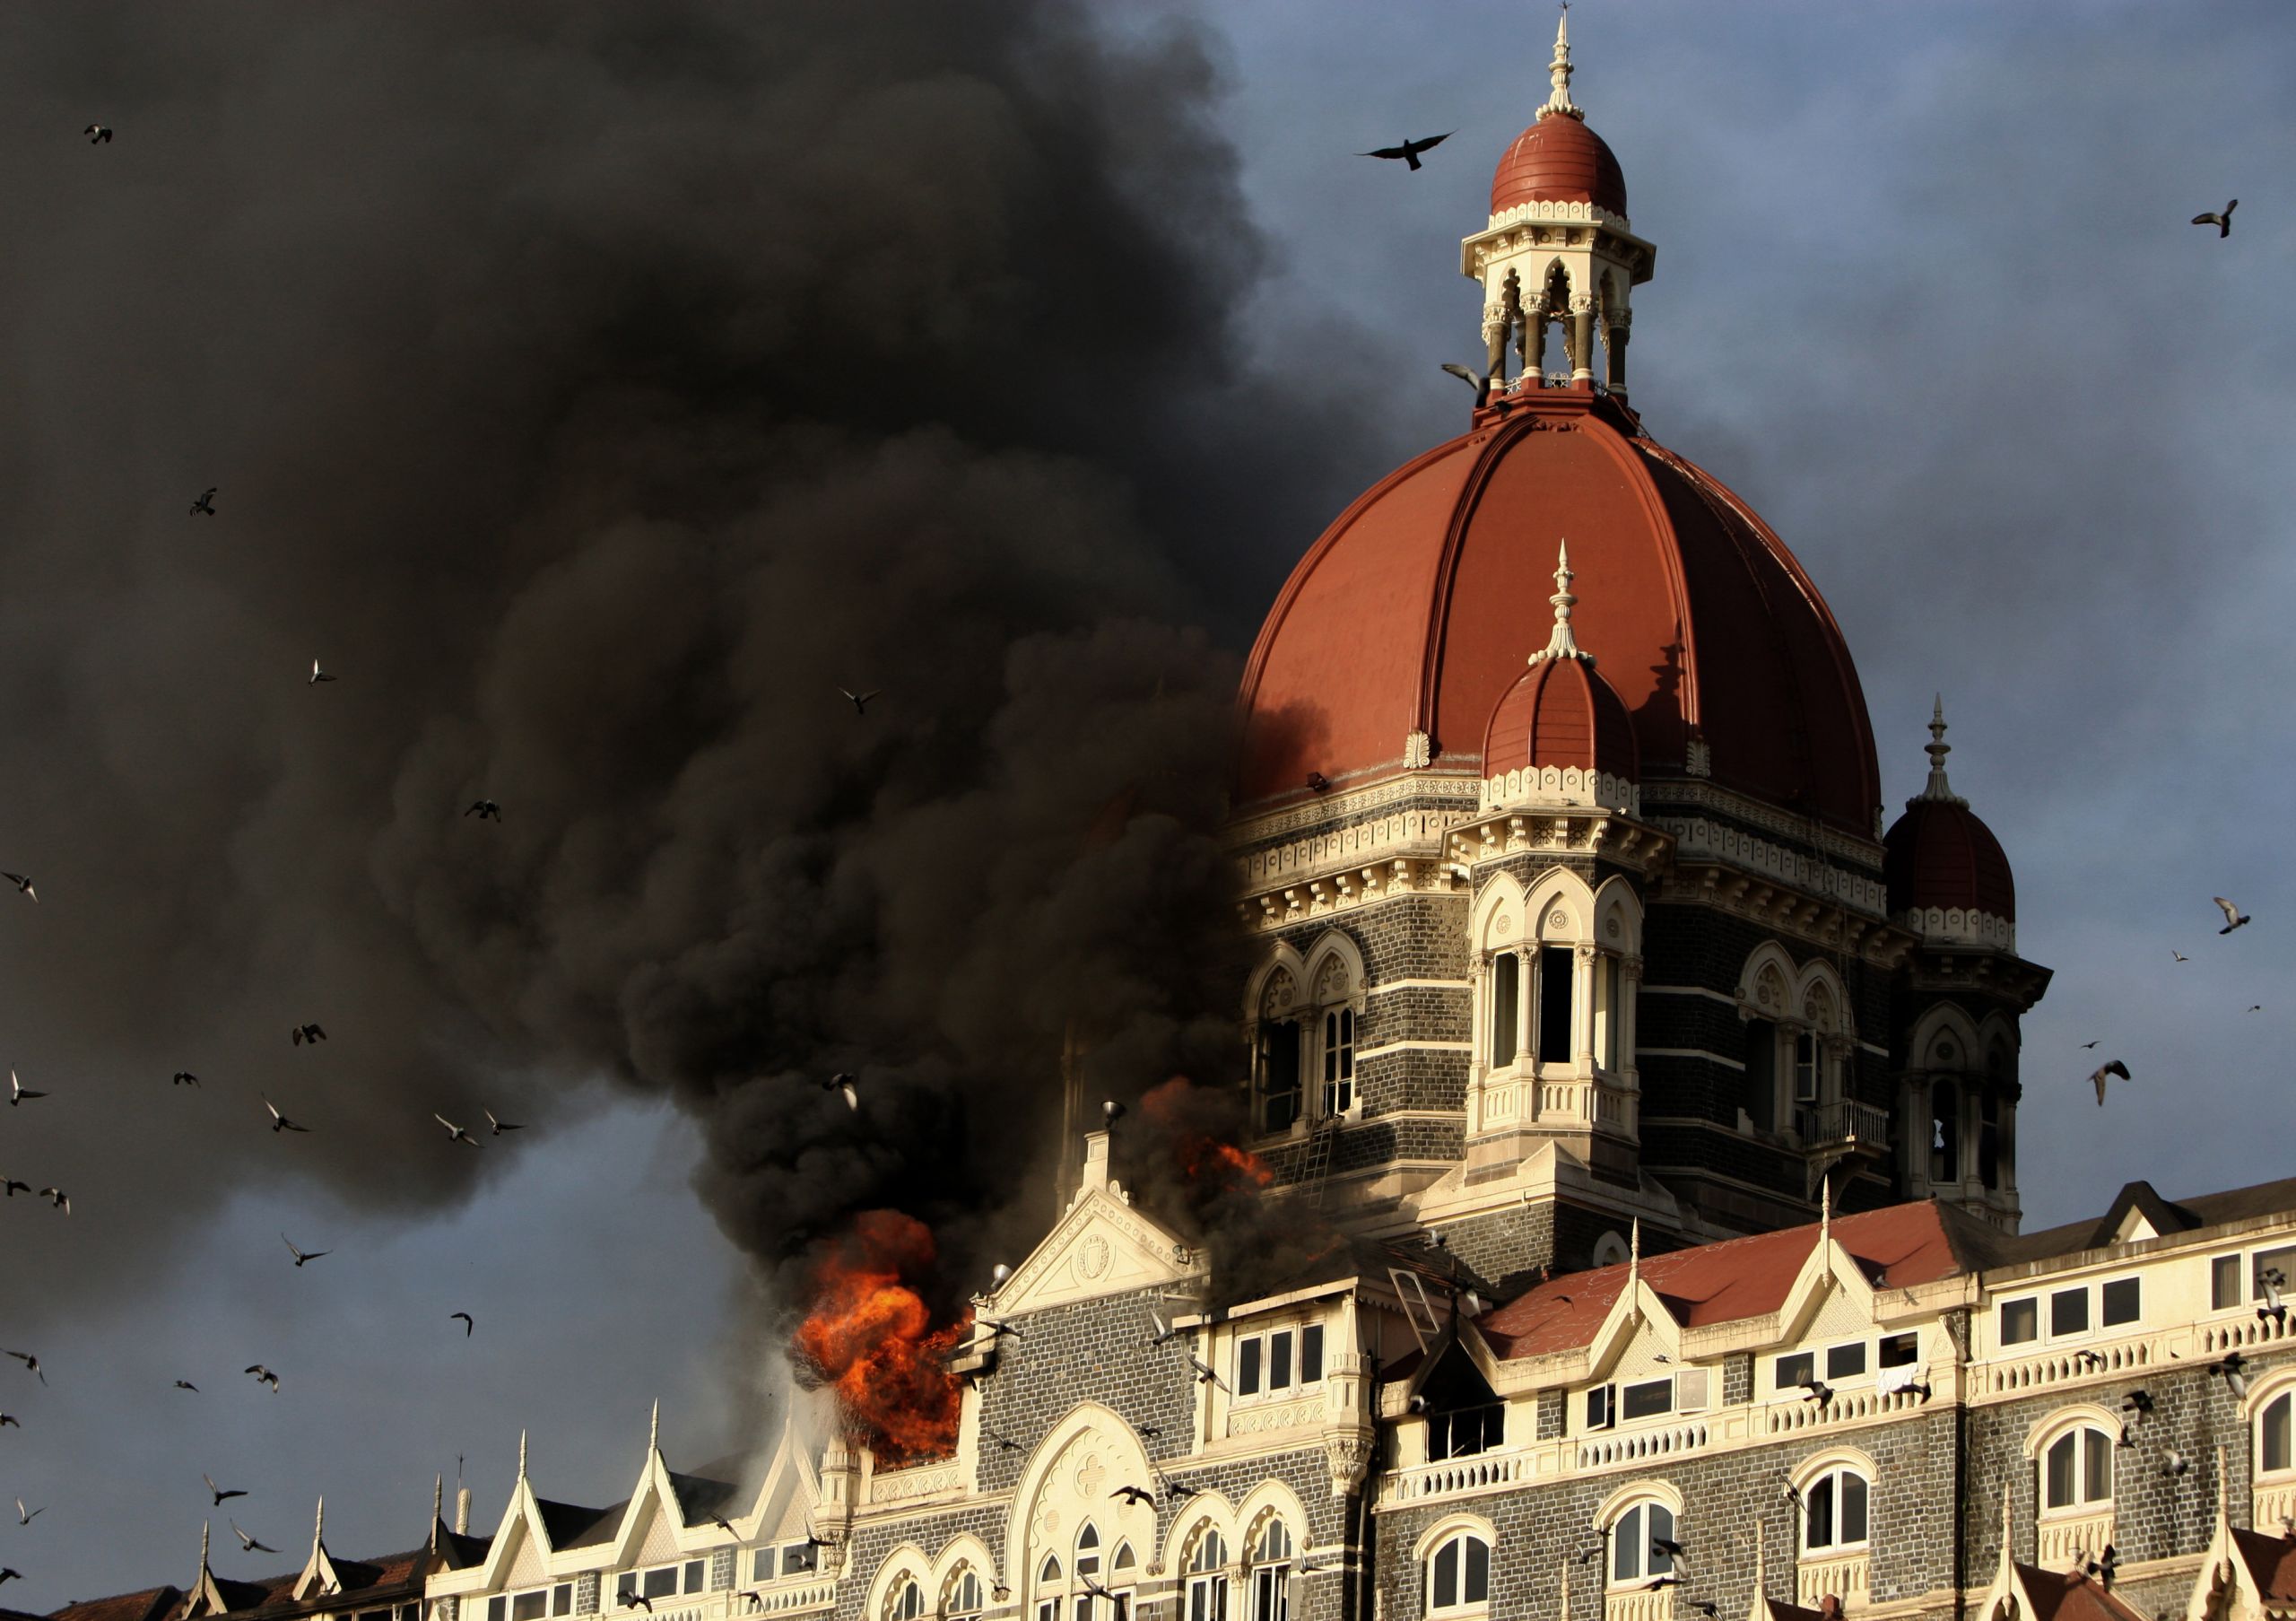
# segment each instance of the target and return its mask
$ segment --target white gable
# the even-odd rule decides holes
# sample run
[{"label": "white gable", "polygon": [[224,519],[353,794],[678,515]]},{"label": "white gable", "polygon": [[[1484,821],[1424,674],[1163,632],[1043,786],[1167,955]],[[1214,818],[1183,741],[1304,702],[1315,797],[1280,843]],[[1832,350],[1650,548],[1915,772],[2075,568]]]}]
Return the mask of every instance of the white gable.
[{"label": "white gable", "polygon": [[1203,1265],[1196,1251],[1177,1235],[1134,1209],[1118,1184],[1085,1185],[1048,1237],[990,1300],[993,1315],[1021,1314],[1065,1303],[1179,1283],[1199,1275]]}]

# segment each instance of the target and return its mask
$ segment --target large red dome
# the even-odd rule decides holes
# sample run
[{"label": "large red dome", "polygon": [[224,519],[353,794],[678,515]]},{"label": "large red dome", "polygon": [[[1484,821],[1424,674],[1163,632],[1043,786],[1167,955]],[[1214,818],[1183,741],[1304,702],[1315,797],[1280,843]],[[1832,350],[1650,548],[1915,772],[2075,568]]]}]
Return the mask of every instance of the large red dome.
[{"label": "large red dome", "polygon": [[1511,144],[1497,166],[1491,192],[1491,213],[1495,215],[1527,202],[1587,202],[1623,217],[1626,214],[1626,189],[1622,168],[1608,145],[1578,118],[1554,113],[1538,118]]},{"label": "large red dome", "polygon": [[1575,389],[1532,390],[1392,474],[1344,512],[1299,563],[1263,625],[1240,691],[1245,731],[1238,806],[1295,793],[1313,771],[1340,791],[1413,769],[1418,735],[1431,739],[1432,771],[1486,775],[1483,749],[1494,708],[1548,637],[1545,601],[1558,539],[1567,539],[1578,597],[1578,638],[1631,714],[1644,782],[1693,774],[1867,838],[1874,835],[1880,797],[1874,747],[1861,688],[1842,635],[1814,585],[1769,527],[1711,475],[1648,439],[1616,401]]}]

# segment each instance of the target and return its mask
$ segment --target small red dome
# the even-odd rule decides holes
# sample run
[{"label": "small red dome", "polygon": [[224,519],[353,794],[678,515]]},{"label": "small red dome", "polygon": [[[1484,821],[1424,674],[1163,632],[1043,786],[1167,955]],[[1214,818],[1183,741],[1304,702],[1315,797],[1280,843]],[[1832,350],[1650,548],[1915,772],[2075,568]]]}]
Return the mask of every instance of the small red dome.
[{"label": "small red dome", "polygon": [[1989,827],[1957,798],[1916,797],[1885,835],[1884,878],[1892,917],[1915,911],[1976,911],[2013,922],[2015,914],[2013,879],[2007,858]]},{"label": "small red dome", "polygon": [[1639,780],[1639,756],[1631,717],[1615,690],[1582,658],[1567,657],[1541,658],[1510,686],[1494,708],[1483,745],[1483,774],[1494,777],[1529,767],[1600,771],[1631,782]]},{"label": "small red dome", "polygon": [[1491,195],[1491,213],[1495,215],[1528,202],[1586,202],[1622,216],[1626,214],[1626,187],[1619,162],[1605,143],[1578,118],[1554,113],[1537,119],[1509,145],[1495,170]]}]

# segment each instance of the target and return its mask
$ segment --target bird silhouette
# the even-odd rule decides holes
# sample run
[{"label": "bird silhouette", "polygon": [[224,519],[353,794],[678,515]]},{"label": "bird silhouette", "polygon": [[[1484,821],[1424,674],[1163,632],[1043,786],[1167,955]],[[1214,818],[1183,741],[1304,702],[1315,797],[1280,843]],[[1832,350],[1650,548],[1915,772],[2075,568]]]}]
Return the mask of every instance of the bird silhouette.
[{"label": "bird silhouette", "polygon": [[318,1259],[331,1252],[323,1251],[314,1252],[306,1252],[301,1251],[282,1232],[283,1241],[294,1257],[294,1266],[299,1268],[311,1259]]},{"label": "bird silhouette", "polygon": [[483,1146],[466,1129],[434,1111],[434,1119],[448,1132],[450,1141],[457,1142],[476,1148]]},{"label": "bird silhouette", "polygon": [[2238,205],[2238,199],[2234,198],[2228,202],[2222,210],[2205,213],[2194,216],[2190,222],[2194,225],[2214,225],[2218,227],[2220,240],[2229,236],[2232,214]]},{"label": "bird silhouette", "polygon": [[2185,954],[2172,948],[2172,957],[2174,961],[2180,963],[2190,961]]},{"label": "bird silhouette", "polygon": [[1475,391],[1475,405],[1478,409],[1487,403],[1491,390],[1492,379],[1489,374],[1476,371],[1466,366],[1453,362],[1445,362],[1440,366],[1442,370],[1468,383]]},{"label": "bird silhouette", "polygon": [[203,1474],[203,1479],[213,1495],[213,1506],[219,1506],[228,1499],[245,1496],[248,1495],[245,1490],[220,1487],[210,1476]]},{"label": "bird silhouette", "polygon": [[1800,1381],[1800,1388],[1805,1391],[1806,1399],[1814,1400],[1822,1409],[1830,1405],[1834,1394],[1832,1388],[1823,1381],[1813,1379]]},{"label": "bird silhouette", "polygon": [[235,1521],[226,1521],[241,1542],[243,1551],[278,1552],[276,1548],[264,1543],[238,1527]]},{"label": "bird silhouette", "polygon": [[70,1213],[70,1198],[67,1193],[60,1188],[50,1186],[38,1190],[38,1197],[48,1199],[54,1207],[66,1215]]},{"label": "bird silhouette", "polygon": [[267,1385],[274,1393],[278,1393],[280,1387],[279,1376],[262,1364],[250,1364],[243,1372],[255,1377],[259,1384]]},{"label": "bird silhouette", "polygon": [[44,1386],[46,1382],[45,1375],[37,1355],[13,1351],[4,1351],[0,1354],[23,1363],[29,1371],[33,1372]]},{"label": "bird silhouette", "polygon": [[325,1031],[317,1023],[310,1023],[291,1028],[291,1044],[298,1046],[308,1043],[314,1044],[327,1040]]},{"label": "bird silhouette", "polygon": [[1356,154],[1382,160],[1405,161],[1409,170],[1416,171],[1423,167],[1420,161],[1420,154],[1439,144],[1457,130],[1434,136],[1409,139],[1397,145],[1364,152]]},{"label": "bird silhouette", "polygon": [[2129,1070],[2124,1062],[2117,1059],[2100,1065],[2089,1078],[2094,1088],[2099,1106],[2102,1106],[2106,1100],[2109,1078],[2117,1077],[2124,1082],[2133,1078]]},{"label": "bird silhouette", "polygon": [[190,515],[215,516],[216,512],[213,504],[213,499],[218,492],[217,487],[211,486],[203,492],[193,502],[189,510]]},{"label": "bird silhouette", "polygon": [[12,1416],[0,1411],[0,1428],[12,1427],[22,1427],[21,1421]]},{"label": "bird silhouette", "polygon": [[19,1496],[14,1500],[19,1514],[20,1525],[29,1525],[31,1520],[45,1512],[45,1505],[39,1509],[27,1510],[22,1498]]},{"label": "bird silhouette", "polygon": [[1318,771],[1311,771],[1307,773],[1304,785],[1311,791],[1318,794],[1327,792],[1332,785],[1328,778]]},{"label": "bird silhouette", "polygon": [[839,693],[855,706],[857,715],[865,716],[867,704],[880,695],[881,690],[874,689],[857,693],[839,686]]},{"label": "bird silhouette", "polygon": [[335,681],[338,678],[334,675],[324,671],[318,658],[315,657],[312,662],[311,671],[306,684],[316,684]]},{"label": "bird silhouette", "polygon": [[2245,1374],[2246,1360],[2239,1351],[2231,1350],[2218,1361],[2208,1365],[2208,1373],[2213,1376],[2222,1377],[2236,1400],[2245,1400],[2248,1394],[2248,1385]]},{"label": "bird silhouette", "polygon": [[10,1071],[11,1089],[9,1102],[13,1107],[23,1101],[37,1099],[49,1095],[44,1091],[26,1088],[22,1084],[13,1068]]},{"label": "bird silhouette", "polygon": [[2100,1045],[2100,1040],[2089,1041],[2081,1044],[2081,1049],[2084,1050],[2092,1050]]},{"label": "bird silhouette", "polygon": [[474,1320],[470,1313],[458,1312],[450,1314],[450,1320],[459,1320],[465,1324],[465,1338],[470,1338],[474,1329]]},{"label": "bird silhouette", "polygon": [[1130,1485],[1124,1485],[1111,1494],[1111,1497],[1129,1503],[1134,1503],[1153,1509],[1156,1501],[1153,1495],[1144,1488]]},{"label": "bird silhouette", "polygon": [[1191,1368],[1195,1373],[1199,1384],[1213,1384],[1224,1391],[1231,1390],[1217,1372],[1199,1359],[1192,1355],[1188,1359]]},{"label": "bird silhouette", "polygon": [[475,815],[481,819],[500,820],[500,808],[499,804],[490,799],[483,798],[473,803],[464,814],[465,817]]},{"label": "bird silhouette", "polygon": [[81,132],[89,137],[89,144],[109,144],[113,138],[113,129],[97,123],[92,123]]},{"label": "bird silhouette", "polygon": [[198,1394],[198,1387],[185,1380],[178,1379],[173,1381],[174,1388],[193,1392]]},{"label": "bird silhouette", "polygon": [[178,1071],[173,1074],[171,1084],[177,1085],[188,1085],[196,1087],[200,1085],[199,1078],[195,1073],[187,1071]]},{"label": "bird silhouette", "polygon": [[2220,936],[2228,935],[2234,930],[2248,924],[2252,920],[2249,916],[2241,912],[2234,902],[2225,897],[2218,896],[2213,898],[2214,902],[2222,911],[2227,920],[2223,928],[2219,930]]},{"label": "bird silhouette", "polygon": [[502,1120],[494,1116],[490,1110],[483,1110],[490,1124],[490,1135],[499,1136],[507,1131],[512,1131],[525,1129],[522,1123],[511,1122]]},{"label": "bird silhouette", "polygon": [[38,900],[32,879],[29,876],[12,872],[0,872],[0,878],[4,878],[36,903]]},{"label": "bird silhouette", "polygon": [[849,1111],[858,1111],[857,1078],[853,1075],[840,1072],[819,1084],[822,1090],[839,1092]]},{"label": "bird silhouette", "polygon": [[287,1117],[265,1097],[259,1094],[272,1118],[271,1130],[275,1134],[283,1131],[308,1132],[310,1129]]}]

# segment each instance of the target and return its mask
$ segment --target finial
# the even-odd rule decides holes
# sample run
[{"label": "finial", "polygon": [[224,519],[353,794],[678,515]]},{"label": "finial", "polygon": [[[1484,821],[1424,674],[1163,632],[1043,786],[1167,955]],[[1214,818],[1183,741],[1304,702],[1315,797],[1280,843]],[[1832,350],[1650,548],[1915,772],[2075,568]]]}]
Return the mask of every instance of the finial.
[{"label": "finial", "polygon": [[2003,1590],[2009,1590],[2013,1556],[2013,1503],[2008,1482],[2005,1478],[2003,1485],[2001,1545],[1998,1575],[1996,1579]]},{"label": "finial", "polygon": [[1549,658],[1576,658],[1591,667],[1595,663],[1593,657],[1580,649],[1575,641],[1571,623],[1572,610],[1579,599],[1569,588],[1576,575],[1568,562],[1567,538],[1560,542],[1558,566],[1553,575],[1559,589],[1549,600],[1555,609],[1555,622],[1549,646],[1530,657],[1532,666]]},{"label": "finial", "polygon": [[1570,1585],[1571,1559],[1567,1556],[1559,1556],[1560,1580],[1559,1584],[1559,1606],[1558,1614],[1561,1621],[1569,1621],[1570,1612]]},{"label": "finial", "polygon": [[520,1438],[517,1468],[517,1478],[521,1483],[526,1479],[527,1468],[527,1432],[522,1428]]},{"label": "finial", "polygon": [[314,1547],[317,1547],[323,1542],[324,1528],[324,1497],[322,1493],[317,1499],[315,1519],[314,1536]]},{"label": "finial", "polygon": [[1638,1216],[1631,1223],[1630,1249],[1630,1275],[1627,1287],[1631,1293],[1639,1281],[1639,1267],[1640,1253],[1639,1229],[1639,1220]]},{"label": "finial", "polygon": [[648,1451],[649,1455],[658,1450],[658,1434],[659,1401],[657,1398],[653,1400],[649,1429]]},{"label": "finial", "polygon": [[1821,1245],[1830,1242],[1831,1210],[1831,1172],[1822,1176],[1821,1198]]},{"label": "finial", "polygon": [[1944,761],[1952,749],[1944,740],[1947,727],[1942,711],[1942,693],[1935,701],[1932,721],[1928,725],[1933,739],[1924,749],[1932,761],[1926,788],[1914,802],[1931,801],[1966,806],[1967,801],[1952,791]]},{"label": "finial", "polygon": [[1570,100],[1569,83],[1573,73],[1567,32],[1569,5],[1565,3],[1561,9],[1553,57],[1550,64],[1551,92],[1549,100],[1537,115],[1540,119],[1554,114],[1583,120],[1583,112]]},{"label": "finial", "polygon": [[429,1547],[434,1553],[438,1546],[439,1532],[443,1521],[443,1472],[434,1476],[434,1493],[433,1517],[429,1537]]},{"label": "finial", "polygon": [[201,1573],[204,1576],[209,1569],[211,1523],[204,1521],[200,1561]]},{"label": "finial", "polygon": [[2226,1467],[2226,1453],[2224,1446],[2220,1442],[2216,1448],[2217,1500],[2217,1516],[2220,1526],[2229,1525],[2228,1476]]}]

